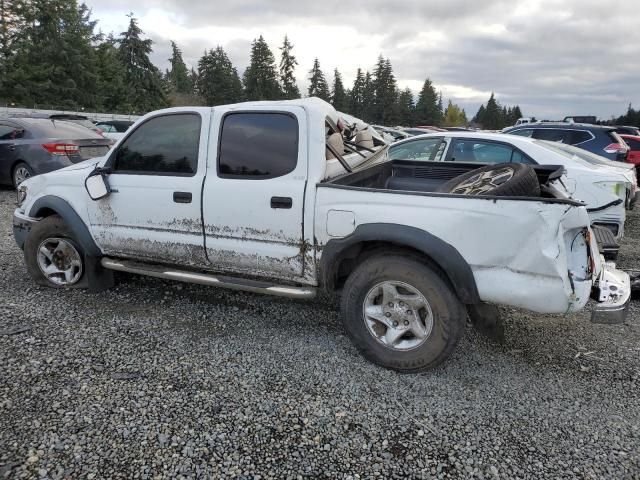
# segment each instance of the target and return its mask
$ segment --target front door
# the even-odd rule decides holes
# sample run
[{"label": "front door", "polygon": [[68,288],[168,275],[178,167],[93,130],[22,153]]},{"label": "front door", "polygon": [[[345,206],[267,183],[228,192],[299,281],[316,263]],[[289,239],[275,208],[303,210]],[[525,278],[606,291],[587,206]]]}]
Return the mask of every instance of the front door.
[{"label": "front door", "polygon": [[303,275],[306,249],[303,240],[303,204],[307,178],[306,121],[305,111],[298,107],[281,107],[277,110],[257,107],[245,112],[217,108],[213,120],[212,138],[218,139],[218,143],[213,142],[209,154],[209,173],[205,182],[203,205],[203,219],[207,254],[213,268],[217,270],[245,273],[249,275],[294,280]]},{"label": "front door", "polygon": [[201,219],[201,191],[206,169],[206,147],[209,125],[209,115],[201,111],[184,111],[151,117],[136,127],[110,156],[105,166],[113,168],[108,178],[112,193],[103,199],[89,203],[89,216],[95,240],[107,255],[149,260],[172,264],[201,266],[206,264]]}]

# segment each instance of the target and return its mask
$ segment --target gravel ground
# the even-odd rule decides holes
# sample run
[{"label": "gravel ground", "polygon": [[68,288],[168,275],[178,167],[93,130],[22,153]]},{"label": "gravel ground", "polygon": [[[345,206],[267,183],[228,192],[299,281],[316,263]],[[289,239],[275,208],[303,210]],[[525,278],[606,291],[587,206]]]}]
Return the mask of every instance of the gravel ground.
[{"label": "gravel ground", "polygon": [[[38,287],[29,279],[11,231],[14,192],[0,192],[0,478],[228,477],[239,478],[517,478],[640,479],[640,302],[634,302],[626,326],[590,325],[587,312],[563,318],[505,309],[506,343],[499,346],[469,330],[452,358],[436,371],[421,375],[401,375],[375,367],[363,360],[339,327],[337,307],[327,300],[305,303],[131,276],[122,277],[117,287],[97,296],[79,290],[59,291]],[[620,265],[640,269],[640,210],[631,214]]]}]

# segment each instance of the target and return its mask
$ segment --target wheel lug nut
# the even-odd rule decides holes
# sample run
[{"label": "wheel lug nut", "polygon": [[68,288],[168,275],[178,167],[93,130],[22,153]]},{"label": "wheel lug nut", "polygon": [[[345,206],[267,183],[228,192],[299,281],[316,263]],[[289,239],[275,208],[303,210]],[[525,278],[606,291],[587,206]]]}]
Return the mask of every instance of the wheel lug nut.
[{"label": "wheel lug nut", "polygon": [[391,308],[395,307],[394,306],[393,302],[389,302],[388,306]]},{"label": "wheel lug nut", "polygon": [[387,312],[386,314],[385,312],[385,316],[388,318],[392,317],[391,316],[391,313]]},{"label": "wheel lug nut", "polygon": [[407,320],[405,320],[404,323],[405,326],[409,326],[409,323],[411,323]]},{"label": "wheel lug nut", "polygon": [[404,302],[400,302],[399,304],[401,307],[404,306]]},{"label": "wheel lug nut", "polygon": [[407,315],[412,315],[413,312],[411,310],[407,310]]},{"label": "wheel lug nut", "polygon": [[394,321],[393,324],[394,327],[396,327],[400,324],[396,321]]}]

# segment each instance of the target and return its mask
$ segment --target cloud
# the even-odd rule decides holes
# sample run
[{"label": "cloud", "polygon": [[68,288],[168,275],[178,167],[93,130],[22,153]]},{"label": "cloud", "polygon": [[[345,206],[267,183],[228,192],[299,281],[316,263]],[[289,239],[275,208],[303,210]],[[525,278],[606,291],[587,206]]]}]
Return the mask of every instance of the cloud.
[{"label": "cloud", "polygon": [[[637,7],[634,2],[590,0],[528,0],[524,2],[501,0],[451,0],[447,2],[420,0],[389,1],[327,0],[321,2],[237,0],[230,2],[188,2],[173,0],[138,0],[134,12],[147,35],[155,41],[153,60],[162,68],[166,68],[170,52],[168,40],[175,40],[183,50],[187,62],[194,67],[205,49],[223,46],[240,73],[248,66],[250,42],[262,33],[276,55],[285,33],[292,40],[299,65],[296,74],[303,89],[314,57],[318,57],[327,77],[338,67],[348,84],[352,81],[358,67],[371,70],[379,54],[391,59],[399,85],[417,91],[428,76],[445,96],[461,104],[471,115],[492,91],[503,104],[520,104],[525,114],[546,118],[564,117],[569,114],[594,114],[606,118],[623,112],[630,102],[640,106],[639,70],[635,59],[640,58],[640,31],[637,27]],[[132,3],[119,0],[104,2],[89,0],[89,5],[103,30],[119,32],[125,28]]]}]

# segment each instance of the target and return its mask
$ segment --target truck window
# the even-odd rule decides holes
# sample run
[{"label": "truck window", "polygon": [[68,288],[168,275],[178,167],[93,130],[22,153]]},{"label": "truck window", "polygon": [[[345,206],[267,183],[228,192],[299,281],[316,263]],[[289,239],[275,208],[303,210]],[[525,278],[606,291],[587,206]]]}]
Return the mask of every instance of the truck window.
[{"label": "truck window", "polygon": [[196,174],[197,168],[201,123],[200,115],[188,113],[186,114],[171,114],[152,118],[141,125],[131,134],[117,150],[113,169],[115,173],[122,173],[159,175],[183,175],[190,176]]},{"label": "truck window", "polygon": [[220,178],[268,179],[282,176],[291,172],[296,168],[298,156],[298,121],[294,116],[286,113],[231,113],[225,116],[223,120],[219,146],[218,163],[218,171]]}]

